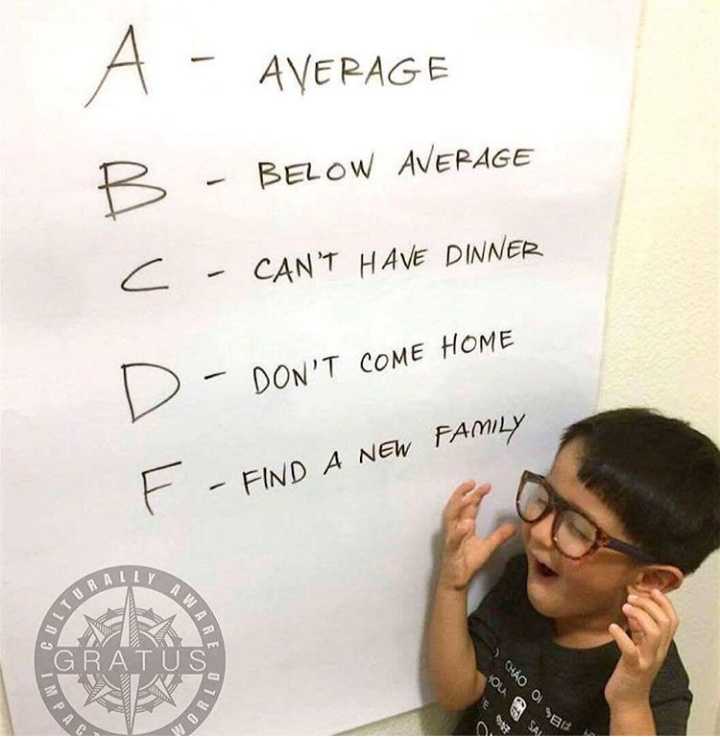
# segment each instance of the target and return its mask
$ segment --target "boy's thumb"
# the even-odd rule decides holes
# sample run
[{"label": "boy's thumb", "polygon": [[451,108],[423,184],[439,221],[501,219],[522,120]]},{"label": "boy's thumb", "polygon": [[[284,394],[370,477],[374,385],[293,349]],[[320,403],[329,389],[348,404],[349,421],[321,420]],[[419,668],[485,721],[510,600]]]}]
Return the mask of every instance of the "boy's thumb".
[{"label": "boy's thumb", "polygon": [[509,522],[501,525],[491,534],[487,541],[490,545],[492,550],[496,549],[509,539],[514,536],[517,531],[517,526]]}]

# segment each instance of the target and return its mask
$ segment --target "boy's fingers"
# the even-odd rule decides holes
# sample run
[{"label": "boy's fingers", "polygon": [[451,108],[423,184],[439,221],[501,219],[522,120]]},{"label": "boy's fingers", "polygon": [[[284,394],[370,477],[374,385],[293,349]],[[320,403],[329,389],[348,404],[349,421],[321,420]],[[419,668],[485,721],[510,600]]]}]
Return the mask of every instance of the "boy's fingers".
[{"label": "boy's fingers", "polygon": [[628,658],[634,663],[637,663],[639,659],[639,651],[637,647],[631,639],[619,625],[614,623],[609,626],[609,631],[615,640],[622,654]]},{"label": "boy's fingers", "polygon": [[670,631],[671,622],[664,610],[656,602],[645,596],[639,596],[631,595],[629,598],[629,603],[646,611],[654,620],[661,631]]},{"label": "boy's fingers", "polygon": [[661,636],[661,630],[659,626],[647,612],[639,607],[627,604],[622,608],[627,618],[634,618],[643,632],[646,638],[650,638],[657,643]]},{"label": "boy's fingers", "polygon": [[454,524],[447,534],[446,541],[446,548],[450,550],[454,550],[458,548],[465,537],[472,531],[474,531],[474,521],[466,519]]},{"label": "boy's fingers", "polygon": [[[490,484],[483,484],[473,489],[476,483],[472,480],[468,480],[459,485],[452,494],[445,508],[445,518],[447,522],[451,522],[457,518],[465,503],[469,502],[476,493],[489,490]],[[468,497],[467,495],[472,489],[472,494]]]},{"label": "boy's fingers", "polygon": [[459,519],[475,519],[481,502],[487,492],[483,492],[477,493],[477,489],[470,494],[466,498],[463,502],[459,515]]},{"label": "boy's fingers", "polygon": [[491,554],[497,548],[513,536],[517,532],[517,527],[511,523],[504,523],[497,528],[489,535],[485,538],[485,542],[488,547]]},{"label": "boy's fingers", "polygon": [[455,488],[446,504],[444,512],[449,521],[459,508],[460,502],[466,493],[473,488],[475,484],[474,480],[469,480],[463,482]]},{"label": "boy's fingers", "polygon": [[679,622],[677,614],[669,598],[662,592],[657,589],[653,589],[650,594],[653,598],[664,611],[670,621],[673,635],[678,626]]}]

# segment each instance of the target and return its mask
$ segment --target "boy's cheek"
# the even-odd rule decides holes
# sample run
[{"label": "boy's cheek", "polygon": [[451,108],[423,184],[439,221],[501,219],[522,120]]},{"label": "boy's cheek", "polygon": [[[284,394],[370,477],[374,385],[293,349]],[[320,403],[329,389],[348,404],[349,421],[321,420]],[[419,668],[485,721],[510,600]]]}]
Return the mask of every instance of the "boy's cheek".
[{"label": "boy's cheek", "polygon": [[563,571],[566,575],[572,578],[585,577],[588,573],[587,561],[580,561],[567,558],[562,561]]},{"label": "boy's cheek", "polygon": [[530,525],[522,520],[521,523],[521,536],[524,546],[527,551],[528,548],[528,543],[530,535]]}]

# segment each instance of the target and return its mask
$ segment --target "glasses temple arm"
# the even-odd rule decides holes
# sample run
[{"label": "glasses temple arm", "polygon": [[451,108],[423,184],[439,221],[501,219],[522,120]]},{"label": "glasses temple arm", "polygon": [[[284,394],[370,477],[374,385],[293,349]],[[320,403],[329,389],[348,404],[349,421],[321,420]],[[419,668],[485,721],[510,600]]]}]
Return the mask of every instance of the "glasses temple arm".
[{"label": "glasses temple arm", "polygon": [[637,559],[647,563],[655,563],[656,561],[654,557],[640,550],[636,547],[613,538],[608,538],[605,545],[608,547],[627,554]]}]

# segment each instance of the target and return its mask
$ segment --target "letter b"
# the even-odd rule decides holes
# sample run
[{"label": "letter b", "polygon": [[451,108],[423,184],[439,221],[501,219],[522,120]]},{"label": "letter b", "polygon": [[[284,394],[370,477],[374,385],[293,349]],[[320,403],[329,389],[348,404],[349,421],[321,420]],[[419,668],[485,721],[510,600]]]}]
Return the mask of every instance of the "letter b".
[{"label": "letter b", "polygon": [[[97,188],[105,190],[108,202],[109,211],[104,217],[112,217],[114,221],[117,215],[132,210],[152,204],[164,198],[167,194],[166,190],[158,186],[134,183],[134,180],[141,178],[147,173],[148,169],[145,165],[137,162],[127,161],[115,161],[102,163],[99,168],[103,171],[104,183]],[[148,189],[160,192],[160,194],[147,200],[120,209],[116,209],[113,201],[113,196],[111,190],[120,187],[131,187]],[[112,181],[109,180],[108,171],[110,167],[118,166],[119,165],[132,166],[139,167],[142,171],[136,174]]]}]

